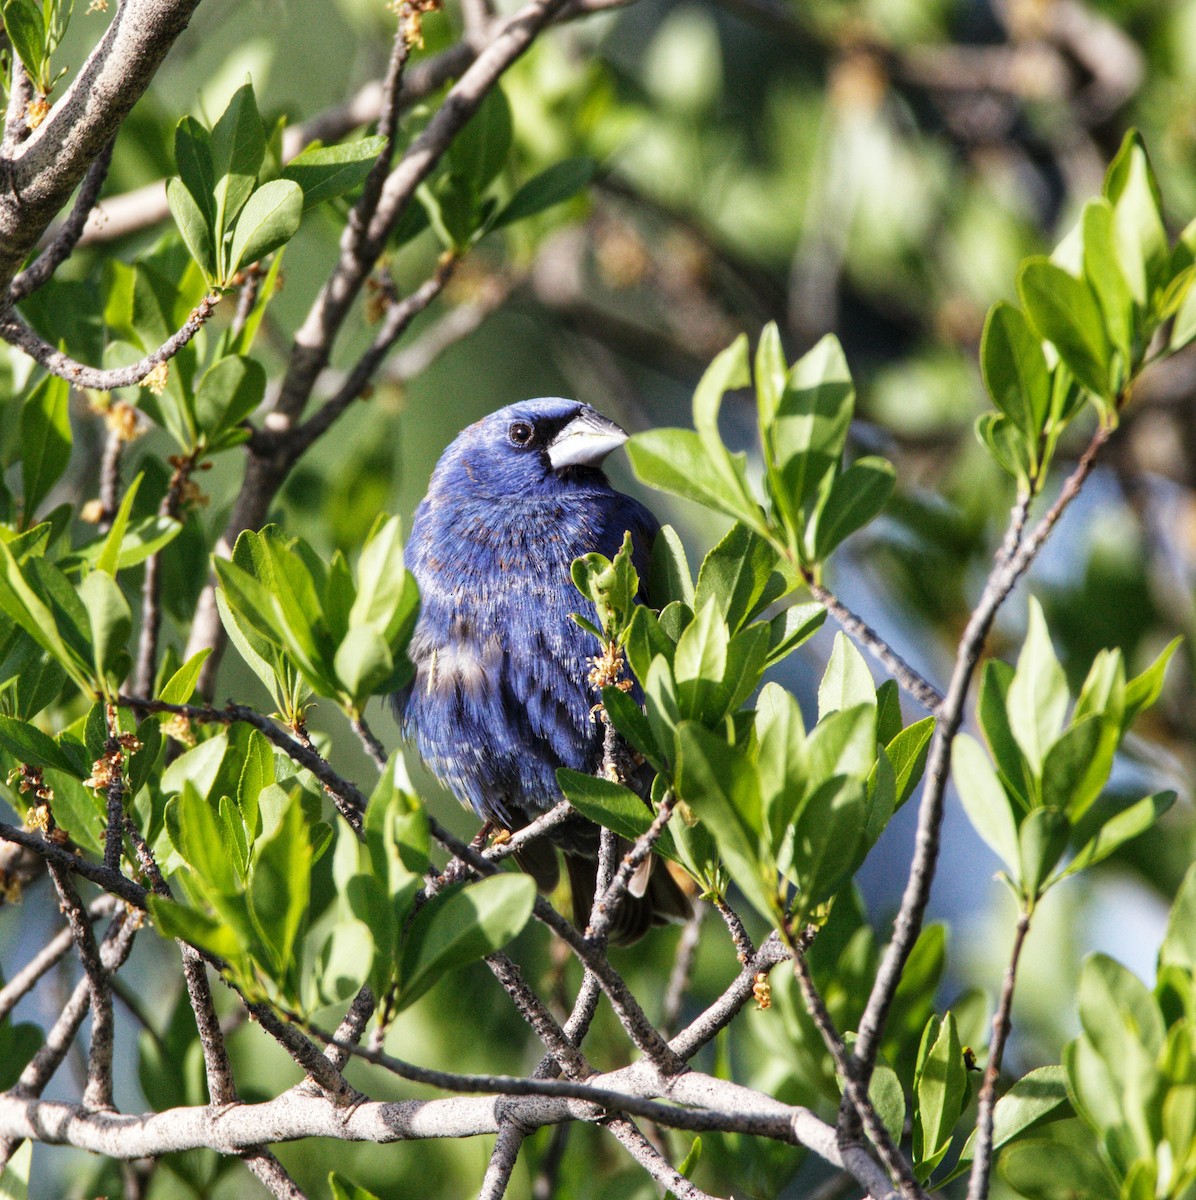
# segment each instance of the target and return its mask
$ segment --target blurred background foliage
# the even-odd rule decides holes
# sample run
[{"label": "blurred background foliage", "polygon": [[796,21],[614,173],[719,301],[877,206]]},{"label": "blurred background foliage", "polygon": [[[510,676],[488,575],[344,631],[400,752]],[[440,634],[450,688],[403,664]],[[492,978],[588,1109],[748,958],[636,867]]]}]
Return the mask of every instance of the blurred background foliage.
[{"label": "blurred background foliage", "polygon": [[[368,403],[357,405],[289,478],[277,518],[324,553],[357,550],[380,509],[409,516],[445,443],[475,417],[525,395],[581,397],[632,429],[682,423],[700,371],[737,333],[778,321],[791,360],[831,329],[842,339],[860,394],[853,437],[898,465],[898,491],[885,517],[837,557],[831,586],[940,686],[1014,492],[972,435],[985,402],[976,353],[988,305],[1013,296],[1016,265],[1028,253],[1049,251],[1099,184],[1127,126],[1140,127],[1159,174],[1173,234],[1196,212],[1196,0],[717,0],[643,0],[551,32],[505,78],[516,142],[498,186],[505,192],[561,158],[593,157],[600,171],[585,195],[483,242],[391,360]],[[1096,476],[1031,575],[1074,691],[1099,647],[1120,646],[1137,672],[1178,632],[1186,637],[1160,704],[1145,717],[1118,772],[1127,791],[1173,786],[1186,796],[1160,826],[1044,905],[1025,956],[1009,1065],[1019,1074],[1057,1056],[1077,1027],[1071,999],[1082,954],[1102,948],[1150,980],[1170,898],[1193,855],[1194,824],[1186,786],[1196,749],[1196,706],[1192,705],[1193,586],[1196,569],[1196,345],[1145,375]],[[304,121],[382,74],[394,20],[380,0],[286,0],[280,5],[206,0],[117,142],[108,195],[172,174],[172,127],[184,112],[212,121],[248,74],[264,115]],[[964,1039],[983,1040],[985,1002],[967,989],[995,990],[1012,926],[1012,905],[990,880],[996,864],[953,806],[932,913],[950,923],[940,1000],[955,1007]],[[538,1057],[530,1036],[480,967],[453,977],[399,1019],[388,1043],[405,1055],[463,1070],[525,1071]],[[333,1164],[382,1197],[465,1195],[484,1170],[489,1146],[475,1141],[376,1147],[281,1146],[280,1158],[315,1195]],[[789,1041],[804,1012],[787,976],[770,1011],[747,1013],[705,1062],[792,1101],[833,1103],[833,1083]],[[743,1196],[809,1195],[822,1169],[780,1146],[704,1137],[702,1186]],[[277,365],[334,256],[341,218],[317,211],[285,252],[284,283],[257,347]],[[165,557],[175,617],[189,609],[240,479],[234,454],[201,479],[207,498]],[[575,1127],[557,1196],[651,1196],[653,1186],[596,1131]],[[139,1194],[139,1171],[37,1148],[34,1195]],[[248,1196],[257,1186],[238,1165],[196,1152],[154,1174],[148,1196]],[[895,907],[912,843],[912,804],[883,839],[860,880],[867,914],[878,928]],[[128,975],[162,982],[129,997],[171,1051],[171,947],[143,937]],[[77,255],[45,294],[45,304],[86,309],[84,286],[112,250],[127,260],[162,236],[161,226]],[[296,1071],[248,1024],[231,1039],[246,1099]],[[860,915],[845,912],[814,948],[819,979],[849,981],[874,952],[850,937]],[[666,931],[614,959],[642,997],[662,995],[678,934]],[[71,500],[94,496],[104,423],[80,406]],[[574,965],[553,958],[541,929],[528,929],[520,951],[562,1004],[576,982]],[[391,267],[401,292],[427,276],[440,247],[427,231],[396,252]],[[696,511],[650,495],[654,511],[683,530],[695,562],[719,535]],[[809,702],[831,644],[829,628],[785,668],[784,682]],[[693,991],[713,996],[735,966],[726,940],[703,938]],[[446,312],[471,306],[488,314],[475,332],[435,357],[427,336]],[[538,1165],[558,1151],[559,1134],[542,1131],[521,1160],[511,1194],[531,1194]],[[258,683],[229,655],[214,695],[267,706]],[[313,725],[366,777],[366,762],[334,711],[315,709]],[[76,66],[106,17],[78,13],[60,59]],[[427,55],[457,39],[461,14],[453,6],[424,20]],[[724,436],[745,449],[754,418],[749,397],[724,407]],[[198,1074],[169,1053],[177,1095],[151,1097],[154,1104],[200,1101]],[[1027,606],[1012,603],[990,649],[1010,658]],[[371,336],[369,304],[339,354],[347,364]],[[472,832],[469,818],[441,794],[432,809],[455,829]],[[118,1082],[118,1101],[140,1108],[132,1063]],[[376,1097],[422,1094],[380,1075],[369,1086]],[[859,1004],[846,982],[828,997],[837,1018]],[[55,1003],[52,978],[27,1001],[26,1016]],[[169,452],[157,431],[133,448],[133,459]],[[606,1063],[604,1013],[592,1033],[592,1060]],[[1080,427],[1058,457],[1064,471],[1089,432]],[[388,713],[371,714],[388,748],[398,741]],[[0,937],[14,937],[15,914],[0,912]],[[635,489],[622,460],[611,467],[618,484]],[[687,1147],[671,1135],[674,1162]]]}]

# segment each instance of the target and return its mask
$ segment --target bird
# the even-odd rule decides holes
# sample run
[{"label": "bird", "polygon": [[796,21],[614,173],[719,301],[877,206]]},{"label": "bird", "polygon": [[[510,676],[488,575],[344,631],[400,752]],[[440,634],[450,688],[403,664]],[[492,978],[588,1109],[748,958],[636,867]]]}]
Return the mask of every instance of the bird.
[{"label": "bird", "polygon": [[[516,832],[563,798],[555,773],[560,767],[593,774],[602,766],[604,727],[595,717],[596,693],[589,681],[591,659],[600,649],[594,637],[571,619],[572,612],[594,619],[593,606],[574,589],[569,571],[573,559],[594,551],[612,559],[630,532],[635,566],[643,580],[660,523],[642,503],[612,488],[601,465],[629,437],[621,427],[582,402],[551,396],[508,405],[465,428],[442,453],[413,521],[404,557],[419,587],[421,610],[407,653],[415,668],[414,680],[392,701],[404,734],[442,784],[489,826]],[[689,916],[689,903],[662,863],[654,861],[649,875],[640,875],[610,918],[610,941],[626,945],[654,925]],[[585,928],[595,887],[599,828],[580,816],[549,834],[564,853],[577,925]],[[534,842],[516,857],[544,892],[553,890],[559,877],[554,847]]]}]

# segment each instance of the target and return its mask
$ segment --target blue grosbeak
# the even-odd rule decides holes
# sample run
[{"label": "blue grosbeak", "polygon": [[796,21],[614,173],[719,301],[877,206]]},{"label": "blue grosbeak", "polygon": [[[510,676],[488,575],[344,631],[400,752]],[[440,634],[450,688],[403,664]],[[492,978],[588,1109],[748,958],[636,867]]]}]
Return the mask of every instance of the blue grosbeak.
[{"label": "blue grosbeak", "polygon": [[[589,658],[599,651],[594,639],[570,620],[570,613],[593,609],[572,587],[571,560],[594,550],[613,558],[629,530],[641,577],[659,524],[642,504],[612,488],[600,468],[604,458],[626,440],[625,431],[584,404],[564,399],[538,399],[505,407],[465,429],[443,453],[415,516],[405,555],[421,593],[421,615],[409,648],[416,680],[394,700],[404,729],[433,773],[483,820],[508,830],[520,829],[562,799],[555,773],[562,766],[593,774],[602,762],[603,730],[591,716],[597,697],[588,682]],[[685,917],[689,905],[661,863],[636,883],[612,918],[611,940],[629,942],[660,920]],[[584,925],[594,889],[598,828],[579,818],[552,835],[565,851],[577,922]],[[535,843],[519,860],[545,891],[557,878],[555,850]]]}]

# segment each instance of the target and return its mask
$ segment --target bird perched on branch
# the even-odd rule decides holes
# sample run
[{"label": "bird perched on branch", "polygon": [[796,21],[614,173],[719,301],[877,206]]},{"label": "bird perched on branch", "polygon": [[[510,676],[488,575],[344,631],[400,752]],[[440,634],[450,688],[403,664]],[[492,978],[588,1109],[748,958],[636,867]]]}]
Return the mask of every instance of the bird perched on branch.
[{"label": "bird perched on branch", "polygon": [[[603,726],[592,718],[597,696],[589,683],[590,659],[600,648],[569,616],[592,608],[571,585],[570,566],[574,558],[595,551],[613,558],[629,530],[641,578],[659,525],[643,504],[613,489],[600,468],[605,458],[628,438],[622,429],[585,404],[555,398],[532,400],[503,408],[465,429],[443,453],[414,519],[405,558],[420,587],[421,615],[408,652],[416,668],[416,679],[394,702],[404,729],[433,773],[484,821],[514,832],[561,801],[555,773],[560,766],[593,774],[603,762]],[[689,904],[660,862],[622,900],[610,924],[612,941],[632,941],[655,922],[686,917]],[[594,891],[599,830],[580,818],[551,834],[566,854],[577,923],[584,926]],[[558,876],[554,849],[534,842],[519,859],[543,890],[551,890]]]}]

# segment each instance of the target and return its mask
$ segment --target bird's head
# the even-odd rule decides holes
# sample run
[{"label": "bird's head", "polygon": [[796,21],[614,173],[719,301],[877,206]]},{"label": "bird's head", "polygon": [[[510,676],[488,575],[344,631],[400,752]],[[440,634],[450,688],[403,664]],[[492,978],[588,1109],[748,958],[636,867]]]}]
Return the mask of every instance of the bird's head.
[{"label": "bird's head", "polygon": [[465,429],[444,452],[433,476],[433,489],[448,487],[458,496],[466,494],[479,498],[545,497],[583,485],[605,483],[600,467],[604,459],[627,440],[626,431],[585,404],[561,398],[540,398],[517,403],[498,410]]}]

